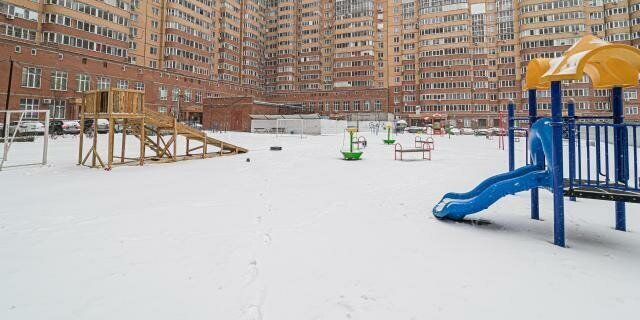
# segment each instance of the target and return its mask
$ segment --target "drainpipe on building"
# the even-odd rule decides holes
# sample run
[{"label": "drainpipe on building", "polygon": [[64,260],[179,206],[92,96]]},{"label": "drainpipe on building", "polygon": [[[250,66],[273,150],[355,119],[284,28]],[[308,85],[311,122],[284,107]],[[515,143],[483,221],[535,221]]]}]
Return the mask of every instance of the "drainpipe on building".
[{"label": "drainpipe on building", "polygon": [[[12,78],[14,62],[12,58],[10,58],[10,67],[8,81],[6,96],[5,105],[5,111],[9,111],[9,105],[11,92],[12,82]],[[0,135],[0,136],[4,137],[5,136],[5,132],[9,132],[8,131],[7,113],[5,113],[3,121],[4,121],[3,126],[3,130],[1,130]]]}]

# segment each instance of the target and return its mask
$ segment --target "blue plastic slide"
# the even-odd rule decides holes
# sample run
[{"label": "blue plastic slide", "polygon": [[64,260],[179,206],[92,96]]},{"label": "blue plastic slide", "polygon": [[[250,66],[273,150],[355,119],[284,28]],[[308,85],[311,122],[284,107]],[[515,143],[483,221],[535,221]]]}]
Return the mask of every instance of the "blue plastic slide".
[{"label": "blue plastic slide", "polygon": [[497,175],[486,179],[471,191],[464,193],[447,193],[433,209],[433,214],[438,218],[444,219],[461,220],[467,215],[481,211],[487,208],[504,196],[538,187],[551,187],[552,183],[551,171],[545,167],[545,163],[551,163],[551,121],[548,117],[537,121],[531,128],[529,141],[532,158],[532,164],[517,169],[513,171]]}]

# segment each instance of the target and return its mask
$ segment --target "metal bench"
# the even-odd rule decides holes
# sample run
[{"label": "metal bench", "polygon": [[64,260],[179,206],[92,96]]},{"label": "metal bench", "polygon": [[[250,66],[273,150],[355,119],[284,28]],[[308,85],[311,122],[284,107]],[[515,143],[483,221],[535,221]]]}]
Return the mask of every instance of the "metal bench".
[{"label": "metal bench", "polygon": [[435,147],[434,143],[434,139],[431,137],[427,137],[424,141],[420,136],[416,136],[414,139],[414,147],[416,148],[420,148],[425,149],[423,148],[428,148],[433,151]]},{"label": "metal bench", "polygon": [[431,148],[427,146],[427,147],[408,149],[403,149],[402,145],[400,143],[396,143],[394,149],[394,160],[398,160],[398,153],[399,155],[399,160],[403,160],[403,153],[422,153],[422,159],[425,160],[431,160]]}]

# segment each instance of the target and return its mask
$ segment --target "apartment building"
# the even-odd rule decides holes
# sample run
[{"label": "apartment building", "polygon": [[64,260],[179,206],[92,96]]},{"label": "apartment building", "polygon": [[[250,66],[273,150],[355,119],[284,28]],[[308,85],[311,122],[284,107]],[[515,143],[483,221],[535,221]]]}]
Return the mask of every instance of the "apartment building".
[{"label": "apartment building", "polygon": [[[166,112],[182,109],[201,110],[204,99],[248,94],[264,101],[303,105],[305,110],[336,116],[361,112],[389,112],[418,125],[434,113],[445,114],[456,126],[479,127],[495,126],[509,101],[514,100],[520,113],[528,109],[524,78],[528,61],[538,57],[557,57],[583,35],[594,34],[608,41],[640,46],[640,0],[253,0],[0,0],[0,100],[5,96],[9,57],[15,61],[13,92],[22,96],[11,96],[10,108],[65,108],[85,90],[115,87],[145,90],[148,104]],[[607,90],[593,89],[586,78],[564,86],[565,97],[575,99],[579,114],[598,114],[610,109]],[[625,89],[627,118],[638,119],[637,87]],[[541,90],[538,109],[544,114],[550,108],[549,91]]]}]

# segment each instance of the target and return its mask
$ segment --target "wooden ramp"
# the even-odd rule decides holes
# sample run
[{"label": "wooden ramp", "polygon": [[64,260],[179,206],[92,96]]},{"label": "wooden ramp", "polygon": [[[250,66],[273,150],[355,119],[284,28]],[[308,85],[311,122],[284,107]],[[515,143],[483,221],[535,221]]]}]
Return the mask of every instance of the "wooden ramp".
[{"label": "wooden ramp", "polygon": [[[132,164],[143,165],[145,161],[164,162],[240,154],[248,152],[247,149],[210,137],[204,132],[179,122],[172,116],[154,111],[144,107],[144,93],[136,91],[123,89],[111,89],[107,91],[90,91],[85,94],[81,112],[81,132],[84,132],[85,119],[92,119],[95,124],[99,118],[109,120],[108,153],[104,162],[98,151],[97,145],[98,141],[96,133],[93,137],[93,144],[85,156],[83,152],[83,134],[80,135],[79,143],[78,164],[93,167],[103,167],[109,171],[114,164]],[[139,156],[133,158],[126,153],[126,135],[133,135],[141,141],[138,152]],[[121,128],[122,136],[121,149],[119,155],[115,155],[114,144],[114,136],[116,125]],[[178,136],[186,137],[186,145],[184,154],[179,152],[177,144]],[[148,149],[152,150],[151,154],[147,154]]]},{"label": "wooden ramp", "polygon": [[[160,142],[163,142],[163,137],[157,133],[175,133],[176,138],[179,135],[186,137],[187,143],[186,156],[192,156],[193,152],[200,150],[201,154],[210,156],[245,153],[249,151],[247,149],[207,136],[205,132],[199,130],[187,125],[177,122],[174,117],[145,108],[144,107],[145,123],[146,129],[156,134]],[[152,139],[146,139],[149,147],[153,149],[161,146],[154,145]],[[190,148],[191,141],[197,141],[201,145]],[[168,140],[166,144],[170,144]],[[211,146],[216,148],[209,148]],[[216,151],[212,150],[219,149]]]}]

